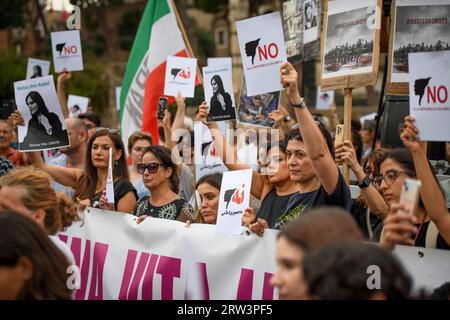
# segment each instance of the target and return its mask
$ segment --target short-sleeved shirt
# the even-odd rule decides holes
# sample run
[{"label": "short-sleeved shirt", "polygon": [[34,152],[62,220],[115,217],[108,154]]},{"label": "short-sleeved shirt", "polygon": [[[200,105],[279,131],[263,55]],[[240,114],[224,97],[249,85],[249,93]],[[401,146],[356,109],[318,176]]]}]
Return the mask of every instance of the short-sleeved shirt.
[{"label": "short-sleeved shirt", "polygon": [[276,194],[276,190],[275,188],[270,191],[262,201],[261,206],[257,215],[256,214],[256,219],[260,218],[266,220],[270,228],[274,228],[278,219],[286,210],[289,200],[293,194],[286,195],[280,196]]},{"label": "short-sleeved shirt", "polygon": [[279,229],[286,223],[293,220],[304,213],[305,210],[324,205],[343,207],[345,210],[349,210],[351,205],[351,197],[350,190],[340,172],[338,172],[338,180],[336,188],[332,194],[328,195],[326,191],[322,185],[317,189],[313,191],[304,193],[297,193],[291,196],[288,202],[287,209],[277,220],[274,227],[275,229]]},{"label": "short-sleeved shirt", "polygon": [[[52,185],[53,189],[57,192],[64,192],[71,198],[72,198],[74,193],[74,189],[68,186],[65,186],[55,181],[53,181]],[[65,167],[67,167],[67,155],[63,154],[60,154],[60,155],[53,158],[49,161],[50,166],[51,165],[55,165]]]},{"label": "short-sleeved shirt", "polygon": [[[117,211],[117,205],[121,198],[122,198],[128,193],[131,191],[134,195],[137,201],[137,196],[136,191],[131,183],[126,179],[122,178],[114,182],[114,194],[115,208]],[[99,207],[99,201],[102,195],[103,191],[96,194],[90,199],[92,206],[92,207],[97,208]]]},{"label": "short-sleeved shirt", "polygon": [[151,204],[149,200],[150,198],[149,196],[145,196],[137,201],[135,208],[132,213],[133,215],[138,216],[144,215],[151,216],[156,218],[182,221],[193,220],[194,214],[194,210],[190,204],[184,199],[180,197],[169,203],[162,206],[155,206]]}]

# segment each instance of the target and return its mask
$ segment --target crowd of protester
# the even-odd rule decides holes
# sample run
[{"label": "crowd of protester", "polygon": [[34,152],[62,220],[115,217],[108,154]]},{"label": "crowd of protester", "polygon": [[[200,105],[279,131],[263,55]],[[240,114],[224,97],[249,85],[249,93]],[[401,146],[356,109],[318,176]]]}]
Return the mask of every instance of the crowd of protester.
[{"label": "crowd of protester", "polygon": [[[280,130],[278,141],[268,140],[258,146],[259,154],[257,166],[239,160],[237,146],[224,136],[216,123],[206,123],[208,104],[204,101],[199,107],[196,120],[205,122],[212,134],[216,150],[229,170],[252,169],[251,204],[243,213],[242,224],[262,238],[266,229],[278,229],[276,262],[278,267],[270,283],[279,290],[280,299],[403,299],[420,298],[412,294],[412,280],[392,252],[397,244],[450,250],[450,219],[445,194],[427,159],[427,142],[420,141],[414,119],[408,116],[400,133],[404,148],[383,149],[376,142],[373,123],[365,123],[359,130],[352,130],[352,139],[334,145],[333,136],[337,117],[334,110],[328,125],[313,115],[299,92],[297,72],[289,62],[280,68],[280,78],[291,104],[269,115],[274,121],[274,130]],[[176,97],[177,111],[173,120],[167,110],[160,124],[161,144],[155,146],[153,137],[145,132],[136,132],[129,137],[126,148],[118,129],[101,127],[100,118],[91,111],[69,119],[64,84],[71,79],[70,72],[65,72],[58,78],[57,89],[71,143],[70,147],[60,149],[57,155],[46,161],[40,152],[21,153],[13,146],[16,127],[24,124],[22,115],[17,110],[5,121],[0,122],[0,299],[71,299],[75,295],[66,287],[67,267],[75,263],[69,248],[54,235],[79,220],[85,207],[92,207],[135,215],[137,224],[153,219],[179,220],[188,226],[193,223],[216,224],[223,173],[211,173],[195,181],[192,167],[180,160],[193,156],[185,153],[193,134],[188,132],[181,140],[174,138],[175,131],[186,128],[184,98]],[[412,216],[400,202],[401,188],[406,178],[419,179],[422,185],[418,207]],[[378,265],[382,270],[382,287],[374,290],[366,287],[368,265]],[[360,188],[360,196],[353,198],[340,168],[345,163],[355,175],[354,188]],[[114,205],[107,201],[106,190],[110,149],[112,156],[114,192]],[[448,298],[450,294],[449,286],[443,284],[430,298]]]}]

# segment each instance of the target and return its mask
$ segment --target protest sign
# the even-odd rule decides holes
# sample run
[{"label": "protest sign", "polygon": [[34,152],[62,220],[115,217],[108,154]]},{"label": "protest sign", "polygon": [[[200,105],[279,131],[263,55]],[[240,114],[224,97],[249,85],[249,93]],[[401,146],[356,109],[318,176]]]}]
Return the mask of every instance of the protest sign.
[{"label": "protest sign", "polygon": [[52,76],[46,76],[33,79],[16,82],[14,83],[15,99],[18,110],[22,113],[25,122],[25,126],[18,126],[18,134],[19,150],[24,151],[53,149],[68,146],[70,145],[66,126],[60,105],[59,105]]},{"label": "protest sign", "polygon": [[173,96],[177,96],[179,92],[184,97],[190,98],[194,97],[195,81],[196,77],[196,73],[197,59],[193,58],[188,58],[173,56],[168,56],[167,60],[165,78],[164,91],[164,95]]},{"label": "protest sign", "polygon": [[207,58],[207,66],[210,67],[217,67],[228,66],[231,71],[232,69],[232,58],[230,57],[221,57],[217,58]]},{"label": "protest sign", "polygon": [[348,0],[330,1],[327,8],[323,34],[322,39],[322,59],[321,84],[322,90],[331,90],[373,85],[377,79],[379,52],[379,45],[381,14],[381,0],[362,0],[358,1]]},{"label": "protest sign", "polygon": [[107,174],[106,189],[106,197],[107,201],[110,205],[115,203],[114,194],[114,187],[113,168],[113,162],[112,158],[113,158],[112,148],[109,148],[108,175]]},{"label": "protest sign", "polygon": [[270,113],[278,108],[280,97],[280,91],[270,93],[252,96],[248,97],[245,78],[241,88],[237,117],[238,122],[243,125],[271,128],[274,122],[268,116]]},{"label": "protest sign", "polygon": [[223,174],[222,182],[220,192],[220,197],[217,216],[216,234],[221,235],[239,235],[242,231],[242,216],[245,209],[249,207],[250,197],[250,191],[252,176],[252,169],[245,170],[229,171]]},{"label": "protest sign", "polygon": [[232,120],[236,119],[234,92],[233,87],[231,70],[228,66],[224,65],[219,67],[203,67],[203,75],[204,85],[205,101],[207,101],[209,108],[209,114],[207,118],[208,122]]},{"label": "protest sign", "polygon": [[213,138],[207,126],[200,122],[194,122],[194,157],[196,173],[195,175],[197,182],[202,176],[216,172],[223,172],[228,170],[221,159],[218,155],[215,147]]},{"label": "protest sign", "polygon": [[39,77],[46,76],[49,74],[50,62],[51,61],[37,59],[29,58],[28,61],[27,68],[26,79],[33,79]]},{"label": "protest sign", "polygon": [[274,12],[268,14],[236,22],[236,26],[239,40],[240,51],[243,65],[245,78],[247,83],[247,95],[252,96],[282,90],[280,79],[280,68],[283,63],[287,61],[283,31],[279,12]]},{"label": "protest sign", "polygon": [[334,101],[334,91],[324,91],[326,92],[321,91],[320,86],[319,87],[318,85],[317,90],[316,108],[320,110],[329,110],[331,106]]},{"label": "protest sign", "polygon": [[83,65],[82,52],[80,38],[80,30],[68,30],[70,31],[51,32],[51,41],[55,71],[55,72],[59,73],[63,71],[64,69],[68,71],[79,71],[83,70]]},{"label": "protest sign", "polygon": [[391,22],[387,87],[387,93],[391,95],[407,95],[409,86],[409,77],[408,54],[411,53],[450,50],[450,25],[448,22],[450,19],[450,0],[393,0],[393,4],[391,12]]},{"label": "protest sign", "polygon": [[413,53],[409,54],[409,79],[410,107],[410,114],[414,117],[419,133],[420,139],[426,141],[450,141],[450,103],[449,99],[450,85],[450,80],[448,76],[450,73],[450,51],[440,51],[438,52],[433,52]]},{"label": "protest sign", "polygon": [[120,99],[121,91],[121,87],[115,87],[116,103],[116,107],[117,111],[120,111]]},{"label": "protest sign", "polygon": [[81,96],[73,95],[69,95],[68,98],[67,103],[69,110],[69,117],[78,117],[79,114],[86,112],[89,104],[89,99],[90,98]]},{"label": "protest sign", "polygon": [[304,16],[303,23],[303,43],[306,44],[317,40],[319,32],[319,22],[320,18],[319,13],[319,8],[320,4],[318,0],[305,0],[303,3],[303,18]]}]

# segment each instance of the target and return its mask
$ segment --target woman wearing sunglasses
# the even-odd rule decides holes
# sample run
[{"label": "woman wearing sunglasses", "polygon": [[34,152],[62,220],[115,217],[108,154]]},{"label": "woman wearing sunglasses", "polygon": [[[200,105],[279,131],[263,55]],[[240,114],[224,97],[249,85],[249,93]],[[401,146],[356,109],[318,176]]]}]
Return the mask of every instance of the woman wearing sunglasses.
[{"label": "woman wearing sunglasses", "polygon": [[[96,128],[96,131],[89,140],[87,147],[85,166],[84,170],[73,168],[69,168],[45,164],[38,153],[29,153],[33,164],[47,172],[60,184],[71,187],[75,190],[73,197],[82,207],[90,206],[107,210],[113,210],[126,213],[130,213],[133,209],[136,203],[137,197],[135,189],[129,181],[128,171],[125,156],[125,149],[118,129]],[[109,159],[109,149],[112,148],[112,157],[114,188],[114,205],[107,202],[106,195],[106,182],[108,173]]]},{"label": "woman wearing sunglasses", "polygon": [[142,162],[137,165],[138,172],[142,174],[145,187],[149,190],[151,195],[140,198],[137,202],[132,214],[139,217],[136,223],[139,223],[149,216],[156,218],[183,221],[192,220],[194,211],[191,205],[184,199],[178,195],[179,187],[179,179],[176,172],[176,166],[171,157],[170,149],[160,146],[153,145],[144,149],[142,156]]},{"label": "woman wearing sunglasses", "polygon": [[[393,249],[396,244],[401,244],[442,249],[450,249],[450,247],[442,235],[446,234],[449,238],[448,224],[447,229],[436,220],[436,203],[440,200],[445,205],[445,200],[436,178],[432,172],[428,163],[424,146],[421,146],[419,151],[414,151],[422,142],[418,142],[416,127],[409,124],[414,129],[409,129],[410,133],[402,133],[401,138],[408,148],[388,150],[379,161],[379,176],[375,177],[374,181],[379,187],[390,209],[388,217],[374,230],[374,239],[380,242],[385,249]],[[412,216],[406,212],[404,207],[399,203],[402,186],[406,178],[420,179],[423,185],[420,191],[419,205]],[[434,202],[430,200],[431,196],[435,198]]]}]

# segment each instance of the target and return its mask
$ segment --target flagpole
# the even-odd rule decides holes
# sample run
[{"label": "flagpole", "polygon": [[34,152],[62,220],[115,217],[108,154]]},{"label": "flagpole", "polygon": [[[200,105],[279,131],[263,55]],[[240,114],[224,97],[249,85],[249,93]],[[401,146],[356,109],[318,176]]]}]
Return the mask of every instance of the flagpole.
[{"label": "flagpole", "polygon": [[[170,0],[177,22],[178,25],[180,29],[189,54],[193,59],[195,56],[185,30],[176,6],[174,0]],[[203,80],[201,71],[197,62],[197,73],[201,83],[203,83]]]}]

